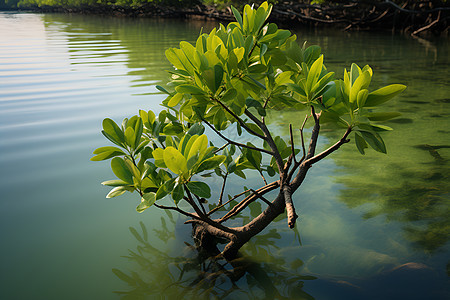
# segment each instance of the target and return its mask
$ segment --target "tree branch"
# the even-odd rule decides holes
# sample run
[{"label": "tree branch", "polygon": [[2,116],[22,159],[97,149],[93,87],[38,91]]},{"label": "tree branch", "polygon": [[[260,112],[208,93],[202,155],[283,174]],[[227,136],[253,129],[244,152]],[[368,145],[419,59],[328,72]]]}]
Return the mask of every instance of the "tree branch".
[{"label": "tree branch", "polygon": [[184,184],[183,186],[185,191],[187,195],[188,196],[183,198],[192,206],[194,210],[200,218],[201,219],[205,221],[206,221],[207,217],[200,209],[195,203],[189,190]]},{"label": "tree branch", "polygon": [[253,150],[266,153],[266,154],[273,155],[273,153],[269,151],[262,148],[259,148],[250,146],[240,143],[234,141],[224,136],[224,135],[214,128],[214,126],[204,119],[202,117],[202,121],[208,125],[213,131],[223,139],[229,143],[239,147],[247,148]]},{"label": "tree branch", "polygon": [[[225,215],[221,218],[217,220],[218,223],[222,223],[224,222],[235,215],[239,213],[244,209],[252,202],[258,198],[258,196],[254,193],[252,193],[252,194],[243,199],[240,203],[235,206]],[[255,191],[260,194],[258,195],[263,195],[279,187],[280,183],[279,181],[275,181]]]},{"label": "tree branch", "polygon": [[327,149],[319,154],[315,156],[310,158],[303,163],[307,164],[311,165],[323,159],[329,155],[330,154],[337,150],[344,144],[349,142],[350,140],[346,139],[352,130],[352,128],[348,127],[342,138],[332,146]]},{"label": "tree branch", "polygon": [[295,156],[294,140],[293,137],[292,124],[289,124],[290,137],[291,145],[291,151],[292,159],[294,160],[294,164],[298,163],[297,162]]},{"label": "tree branch", "polygon": [[223,196],[225,188],[227,176],[228,176],[228,172],[226,173],[225,174],[222,186],[220,195],[218,203],[218,205],[221,205],[222,203]]},{"label": "tree branch", "polygon": [[207,216],[211,215],[211,214],[228,204],[232,201],[246,193],[250,191],[251,190],[246,190],[236,195],[223,204],[218,206],[214,208],[209,212],[208,212]]},{"label": "tree branch", "polygon": [[251,134],[256,136],[264,140],[264,137],[250,129],[240,117],[238,116],[225,105],[220,101],[218,99],[212,98],[215,101],[221,106],[230,114],[231,114],[242,127]]},{"label": "tree branch", "polygon": [[294,191],[300,186],[304,179],[306,175],[308,169],[315,163],[323,159],[332,153],[337,150],[344,144],[350,142],[347,138],[353,128],[348,127],[346,131],[340,140],[326,150],[315,156],[308,156],[306,160],[301,164],[299,171],[297,175],[293,180],[291,185]]},{"label": "tree branch", "polygon": [[289,185],[285,185],[283,189],[284,198],[286,207],[288,221],[288,225],[290,229],[293,229],[295,225],[296,220],[299,216],[296,214],[292,199],[291,197],[292,193],[291,187]]},{"label": "tree branch", "polygon": [[159,204],[154,203],[154,206],[160,209],[169,210],[173,210],[190,218],[199,219],[200,221],[200,218],[196,215],[185,211],[177,207],[172,207],[161,205],[157,205]]},{"label": "tree branch", "polygon": [[271,202],[261,195],[256,191],[252,189],[250,189],[254,194],[269,206],[273,205],[272,204]]},{"label": "tree branch", "polygon": [[[272,151],[272,155],[275,159],[279,170],[280,170],[280,174],[283,174],[283,161],[281,155],[278,150],[274,141],[266,125],[255,117],[251,112],[246,109],[245,110],[245,114],[262,130],[265,136],[264,140],[268,143],[269,146]],[[283,180],[282,177],[281,180]]]}]

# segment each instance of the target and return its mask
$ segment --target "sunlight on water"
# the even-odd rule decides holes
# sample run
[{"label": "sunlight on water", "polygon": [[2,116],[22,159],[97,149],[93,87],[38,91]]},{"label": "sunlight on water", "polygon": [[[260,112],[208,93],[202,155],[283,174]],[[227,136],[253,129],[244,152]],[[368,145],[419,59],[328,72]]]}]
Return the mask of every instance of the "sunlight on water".
[{"label": "sunlight on water", "polygon": [[[137,113],[139,109],[161,111],[159,104],[164,98],[154,86],[166,83],[168,64],[164,55],[165,48],[177,46],[180,40],[193,41],[203,26],[206,33],[214,24],[195,21],[136,19],[50,14],[2,13],[0,17],[0,222],[2,240],[0,299],[115,299],[114,291],[126,291],[135,300],[144,295],[165,293],[169,297],[193,296],[202,291],[202,285],[185,286],[209,273],[219,279],[213,291],[219,296],[231,293],[227,299],[259,299],[276,291],[290,299],[443,299],[448,297],[449,211],[450,110],[448,74],[450,53],[448,39],[425,40],[380,34],[309,31],[298,31],[299,40],[321,45],[328,60],[328,68],[340,74],[354,61],[361,65],[368,63],[374,68],[374,86],[398,83],[409,85],[404,95],[389,105],[403,115],[389,124],[395,131],[385,135],[389,156],[370,152],[361,157],[351,142],[340,152],[314,167],[296,197],[299,212],[298,235],[287,229],[284,219],[275,223],[245,247],[247,277],[230,278],[227,272],[231,267],[211,262],[206,273],[194,266],[195,255],[184,242],[192,244],[188,226],[182,224],[183,220],[152,210],[140,215],[134,210],[139,200],[136,194],[105,200],[108,190],[99,183],[114,177],[107,163],[89,162],[93,149],[108,144],[100,133],[102,119],[108,117],[118,122]],[[302,122],[296,112],[273,116],[272,126],[287,137],[286,124]],[[134,272],[149,282],[148,288],[134,291],[127,275]],[[242,180],[230,178],[229,192],[241,192]],[[131,254],[138,245],[145,250],[144,262]],[[320,142],[321,148],[338,137],[327,132]],[[130,225],[142,234],[148,229],[148,240],[139,240]],[[258,178],[250,177],[245,185],[259,184]],[[177,266],[193,267],[182,275]]]}]

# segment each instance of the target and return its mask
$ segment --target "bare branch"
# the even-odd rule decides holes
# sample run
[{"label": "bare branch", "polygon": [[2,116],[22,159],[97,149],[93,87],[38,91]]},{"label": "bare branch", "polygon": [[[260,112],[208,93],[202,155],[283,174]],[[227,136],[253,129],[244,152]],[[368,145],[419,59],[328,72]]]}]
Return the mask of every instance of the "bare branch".
[{"label": "bare branch", "polygon": [[200,219],[197,215],[187,212],[177,207],[172,207],[161,205],[154,203],[153,205],[158,208],[160,209],[169,210],[173,210],[190,218],[199,219]]},{"label": "bare branch", "polygon": [[251,190],[246,190],[236,195],[223,204],[216,207],[209,212],[208,212],[207,216],[211,215],[211,214],[228,204],[232,201],[236,199],[241,196],[250,191]]},{"label": "bare branch", "polygon": [[238,116],[230,109],[224,104],[220,101],[218,99],[212,98],[215,101],[221,106],[230,114],[235,118],[244,129],[253,135],[254,135],[264,140],[265,139],[264,136],[261,135],[250,129],[240,117]]},{"label": "bare branch", "polygon": [[220,195],[218,203],[218,205],[221,205],[222,203],[223,196],[225,188],[227,177],[228,176],[228,172],[226,172],[224,178],[222,186]]},{"label": "bare branch", "polygon": [[295,225],[296,220],[299,216],[296,214],[292,199],[291,197],[292,193],[291,187],[288,185],[283,186],[283,191],[286,208],[289,228],[293,229]]},{"label": "bare branch", "polygon": [[283,168],[283,161],[281,155],[278,150],[274,141],[266,125],[255,117],[251,112],[246,109],[245,113],[263,132],[265,136],[264,140],[268,143],[269,146],[272,151],[272,155],[275,159],[279,170],[282,172]]},{"label": "bare branch", "polygon": [[227,143],[216,150],[215,149],[214,154],[218,153],[219,152],[225,148],[229,145],[230,145],[230,142],[227,142]]},{"label": "bare branch", "polygon": [[292,182],[291,186],[294,191],[300,186],[304,179],[306,175],[308,169],[315,163],[323,159],[332,153],[337,150],[344,144],[350,142],[347,138],[353,128],[348,127],[346,131],[340,140],[330,147],[319,154],[315,156],[308,157],[301,165],[299,171],[297,175]]},{"label": "bare branch", "polygon": [[266,186],[267,184],[267,182],[261,170],[258,170],[260,174],[260,175],[262,178]]},{"label": "bare branch", "polygon": [[289,173],[287,177],[286,182],[290,182],[293,175],[296,170],[300,165],[302,163],[306,156],[306,152],[304,140],[304,135],[303,133],[304,127],[309,117],[307,114],[304,120],[300,129],[301,140],[302,148],[302,152],[303,154],[301,159],[299,160],[301,161],[296,162],[294,166]]},{"label": "bare branch", "polygon": [[[244,209],[252,202],[258,198],[258,196],[254,193],[252,193],[252,194],[243,199],[240,203],[233,207],[228,213],[218,220],[217,219],[218,223],[220,223],[224,222],[235,215],[239,213]],[[280,181],[275,181],[255,191],[259,193],[259,195],[263,195],[279,187],[280,185]]]},{"label": "bare branch", "polygon": [[315,156],[310,158],[303,163],[307,164],[311,164],[311,165],[323,159],[329,155],[330,154],[337,150],[344,144],[349,142],[350,140],[346,139],[352,130],[352,128],[348,127],[345,133],[341,139],[332,146],[327,149],[319,154]]},{"label": "bare branch", "polygon": [[289,124],[290,135],[291,145],[291,154],[295,164],[297,163],[295,156],[294,141],[293,137],[292,124]]},{"label": "bare branch", "polygon": [[191,193],[190,192],[188,188],[184,185],[183,186],[185,191],[187,195],[188,196],[183,198],[193,207],[193,208],[197,214],[200,218],[200,219],[204,220],[208,217],[206,217],[206,212],[205,215],[195,203]]},{"label": "bare branch", "polygon": [[256,191],[252,189],[250,189],[254,194],[269,206],[270,206],[273,204],[269,201],[264,197]]},{"label": "bare branch", "polygon": [[223,139],[227,141],[230,144],[232,144],[236,146],[246,148],[257,151],[267,153],[265,154],[273,155],[273,153],[269,151],[262,148],[259,148],[250,146],[240,143],[234,141],[226,137],[221,133],[214,128],[214,126],[204,119],[201,120],[206,123],[213,131]]},{"label": "bare branch", "polygon": [[207,213],[203,214],[203,213],[194,202],[194,201],[190,192],[187,188],[188,187],[184,186],[186,192],[188,196],[188,201],[194,209],[198,215],[198,217],[194,219],[198,219],[218,229],[231,233],[235,233],[235,230],[229,228],[217,222],[210,219],[206,214]]}]

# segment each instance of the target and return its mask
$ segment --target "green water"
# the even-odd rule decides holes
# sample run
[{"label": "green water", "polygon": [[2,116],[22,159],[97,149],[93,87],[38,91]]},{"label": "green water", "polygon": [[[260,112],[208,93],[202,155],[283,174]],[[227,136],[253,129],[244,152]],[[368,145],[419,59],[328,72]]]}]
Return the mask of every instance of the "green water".
[{"label": "green water", "polygon": [[[100,132],[102,118],[109,117],[117,121],[137,113],[140,108],[159,111],[163,96],[157,93],[155,84],[164,84],[169,65],[163,54],[167,47],[176,46],[180,40],[193,41],[202,28],[207,31],[216,25],[199,21],[135,19],[45,14],[0,13],[0,266],[0,299],[117,299],[124,295],[131,299],[154,298],[160,295],[181,299],[197,293],[197,298],[215,297],[229,299],[260,299],[278,294],[293,299],[449,299],[450,199],[449,188],[450,126],[449,40],[444,38],[428,40],[387,34],[349,33],[330,31],[298,31],[299,39],[322,45],[328,68],[341,74],[354,61],[361,65],[370,64],[374,70],[374,87],[394,83],[405,83],[409,89],[388,107],[402,112],[402,117],[387,124],[396,130],[384,136],[388,149],[388,156],[372,152],[360,157],[352,143],[313,168],[295,199],[300,215],[296,233],[288,230],[284,220],[275,223],[249,244],[242,252],[253,262],[242,277],[230,279],[226,271],[208,261],[198,268],[194,262],[194,254],[185,243],[192,244],[189,227],[175,216],[171,218],[153,208],[140,215],[135,212],[139,200],[135,194],[106,200],[107,189],[99,182],[114,178],[107,163],[89,162],[93,149],[107,144]],[[274,117],[273,127],[287,135],[285,124],[300,123],[303,117],[291,112]],[[322,147],[339,137],[329,132],[321,140]],[[242,185],[242,180],[235,179],[230,185],[230,192]],[[128,228],[133,226],[142,237],[137,239]],[[257,178],[251,178],[245,184],[259,183]],[[146,239],[140,221],[148,233]]]}]

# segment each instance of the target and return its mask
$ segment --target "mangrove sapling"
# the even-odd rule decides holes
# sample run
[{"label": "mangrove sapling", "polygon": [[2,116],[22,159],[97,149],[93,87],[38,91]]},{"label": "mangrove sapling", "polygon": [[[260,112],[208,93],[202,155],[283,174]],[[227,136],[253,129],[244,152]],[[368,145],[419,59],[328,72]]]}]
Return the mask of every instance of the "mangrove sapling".
[{"label": "mangrove sapling", "polygon": [[[170,88],[157,87],[169,96],[161,104],[166,108],[156,116],[153,111],[141,111],[137,115],[123,121],[120,127],[110,119],[104,119],[102,134],[117,146],[102,147],[95,150],[92,161],[111,159],[111,169],[118,178],[102,183],[113,188],[106,198],[116,197],[126,192],[137,192],[142,197],[136,211],[142,212],[151,207],[175,211],[189,218],[186,222],[194,226],[194,236],[199,245],[215,251],[215,240],[219,238],[228,242],[221,253],[225,258],[232,258],[247,241],[265,228],[277,217],[286,211],[288,227],[294,228],[297,216],[292,196],[302,184],[310,168],[348,142],[352,133],[357,149],[363,154],[368,146],[381,153],[386,153],[386,147],[379,133],[392,129],[379,123],[397,116],[396,112],[374,112],[375,107],[391,99],[405,89],[404,85],[394,84],[369,92],[373,71],[368,65],[362,68],[353,63],[349,71],[345,70],[343,79],[333,80],[334,73],[328,71],[323,62],[324,58],[318,46],[299,46],[296,35],[273,24],[265,24],[273,6],[265,2],[257,9],[246,5],[242,15],[232,7],[236,22],[213,29],[209,34],[201,33],[195,45],[182,41],[179,48],[169,48],[165,55],[172,64]],[[230,176],[246,177],[245,171],[255,171],[262,179],[264,185],[224,199],[227,181]],[[267,126],[274,111],[298,111],[299,116],[306,115],[301,124],[289,124],[289,138],[283,138]],[[331,146],[318,154],[316,150],[322,123],[332,123],[343,129],[342,137]],[[238,215],[256,200],[266,207],[260,214],[239,227],[228,225],[230,219]],[[218,199],[212,199],[211,187],[203,180],[207,176],[216,176],[222,183]],[[224,142],[217,147],[209,142],[204,128]],[[304,129],[309,122],[313,128],[308,142],[305,138]],[[227,137],[227,127],[239,133],[236,138]],[[276,192],[274,199],[267,199],[270,192]],[[250,135],[255,142],[244,142]],[[299,133],[299,137],[293,133],[296,126]],[[268,183],[268,177],[275,179]]]}]

